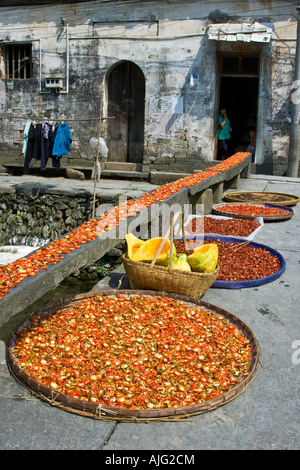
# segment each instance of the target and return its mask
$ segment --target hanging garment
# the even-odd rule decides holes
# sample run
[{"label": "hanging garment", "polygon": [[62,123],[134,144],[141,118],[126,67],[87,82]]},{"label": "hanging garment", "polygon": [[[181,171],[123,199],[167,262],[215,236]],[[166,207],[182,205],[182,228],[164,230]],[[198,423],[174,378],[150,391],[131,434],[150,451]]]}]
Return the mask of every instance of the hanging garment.
[{"label": "hanging garment", "polygon": [[52,126],[48,122],[44,123],[41,140],[41,171],[44,171],[46,168],[48,159],[52,156],[52,152],[54,143],[54,139],[55,135],[54,133],[53,126]]},{"label": "hanging garment", "polygon": [[25,158],[28,142],[29,132],[31,124],[31,121],[28,121],[25,126],[23,134],[23,144],[22,153]]},{"label": "hanging garment", "polygon": [[69,127],[67,123],[60,123],[57,130],[54,142],[52,153],[53,156],[60,157],[69,154],[69,151],[72,141],[71,133]]},{"label": "hanging garment", "polygon": [[59,171],[60,167],[61,156],[57,156],[55,157],[56,156],[52,157],[52,167],[56,169],[56,171]]},{"label": "hanging garment", "polygon": [[[53,156],[53,147],[52,150],[52,167],[56,169],[57,172],[60,168],[60,158],[62,157],[57,157]],[[53,141],[53,146],[54,144],[54,143],[58,129],[60,124],[58,123],[56,123],[54,128]]]},{"label": "hanging garment", "polygon": [[40,159],[41,155],[41,140],[42,124],[36,124],[32,123],[29,130],[28,137],[28,141],[26,153],[26,157],[30,158],[30,161],[32,158],[39,159]]},{"label": "hanging garment", "polygon": [[43,126],[42,137],[45,137],[43,138],[48,139],[49,132],[51,128],[51,125],[47,122],[45,122]]},{"label": "hanging garment", "polygon": [[[57,157],[53,156],[53,147],[52,149],[52,167],[54,168],[58,171],[60,168],[60,158],[62,157]],[[59,123],[56,123],[54,127],[53,138],[53,146],[59,126]]]},{"label": "hanging garment", "polygon": [[28,135],[28,140],[25,158],[23,174],[28,174],[29,172],[29,165],[32,159],[33,158],[37,159],[41,159],[41,140],[42,124],[37,124],[31,123]]}]

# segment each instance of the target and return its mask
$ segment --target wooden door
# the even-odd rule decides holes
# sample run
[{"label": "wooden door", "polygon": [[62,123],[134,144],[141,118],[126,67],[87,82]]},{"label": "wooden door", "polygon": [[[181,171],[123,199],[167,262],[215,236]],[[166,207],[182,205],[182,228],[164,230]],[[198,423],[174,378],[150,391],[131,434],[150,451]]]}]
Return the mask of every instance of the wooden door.
[{"label": "wooden door", "polygon": [[144,76],[140,68],[135,64],[129,61],[124,61],[115,67],[111,72],[108,78],[108,132],[107,141],[109,150],[108,161],[121,162],[142,163],[143,159],[144,143],[144,112],[145,90],[145,81]]}]

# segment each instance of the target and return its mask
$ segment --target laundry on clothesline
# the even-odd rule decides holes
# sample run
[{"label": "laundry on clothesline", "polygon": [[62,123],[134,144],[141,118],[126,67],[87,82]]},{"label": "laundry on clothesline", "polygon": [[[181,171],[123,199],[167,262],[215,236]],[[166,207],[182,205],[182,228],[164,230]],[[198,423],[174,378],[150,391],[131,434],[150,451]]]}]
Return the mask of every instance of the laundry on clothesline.
[{"label": "laundry on clothesline", "polygon": [[41,164],[41,169],[43,172],[46,168],[49,158],[52,158],[52,166],[59,170],[60,166],[60,160],[63,155],[68,155],[72,141],[72,136],[68,124],[64,121],[57,123],[50,122],[38,123],[35,121],[28,121],[25,126],[24,133],[23,149],[22,152],[25,158],[23,174],[29,174],[29,165],[32,159],[40,160]]},{"label": "laundry on clothesline", "polygon": [[60,157],[69,153],[70,146],[72,142],[72,138],[70,130],[68,124],[64,122],[63,122],[58,125],[53,147],[52,154],[54,156]]}]

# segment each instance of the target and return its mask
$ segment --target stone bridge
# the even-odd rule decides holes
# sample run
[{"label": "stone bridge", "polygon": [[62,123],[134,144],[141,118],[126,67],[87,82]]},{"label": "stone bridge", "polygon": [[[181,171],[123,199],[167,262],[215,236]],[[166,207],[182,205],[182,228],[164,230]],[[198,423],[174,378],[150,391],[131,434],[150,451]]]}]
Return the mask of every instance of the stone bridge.
[{"label": "stone bridge", "polygon": [[[55,265],[49,264],[49,268],[45,271],[41,269],[35,277],[28,276],[18,285],[10,290],[0,301],[0,325],[4,324],[12,317],[34,303],[48,292],[58,286],[65,278],[79,269],[90,265],[98,260],[123,239],[128,227],[131,231],[142,226],[150,228],[151,224],[160,224],[161,211],[158,203],[155,212],[149,207],[142,211],[143,215],[137,214],[126,220],[120,222],[119,227],[105,232],[100,236],[66,255]],[[194,209],[198,203],[203,205],[205,214],[210,213],[213,204],[221,202],[223,191],[236,186],[240,177],[249,177],[251,162],[251,154],[247,155],[241,162],[223,172],[207,178],[203,181],[193,186],[183,188],[162,202],[171,206],[178,203],[182,208],[185,204],[190,204]]]}]

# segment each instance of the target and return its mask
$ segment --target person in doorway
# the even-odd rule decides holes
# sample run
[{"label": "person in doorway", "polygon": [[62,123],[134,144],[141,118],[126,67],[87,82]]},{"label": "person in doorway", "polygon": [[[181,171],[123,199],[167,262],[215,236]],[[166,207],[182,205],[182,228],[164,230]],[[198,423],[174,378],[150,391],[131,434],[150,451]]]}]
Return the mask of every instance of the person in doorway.
[{"label": "person in doorway", "polygon": [[229,143],[231,136],[232,129],[230,125],[230,121],[227,115],[226,107],[222,106],[221,105],[218,120],[218,159],[224,160],[229,157]]}]

